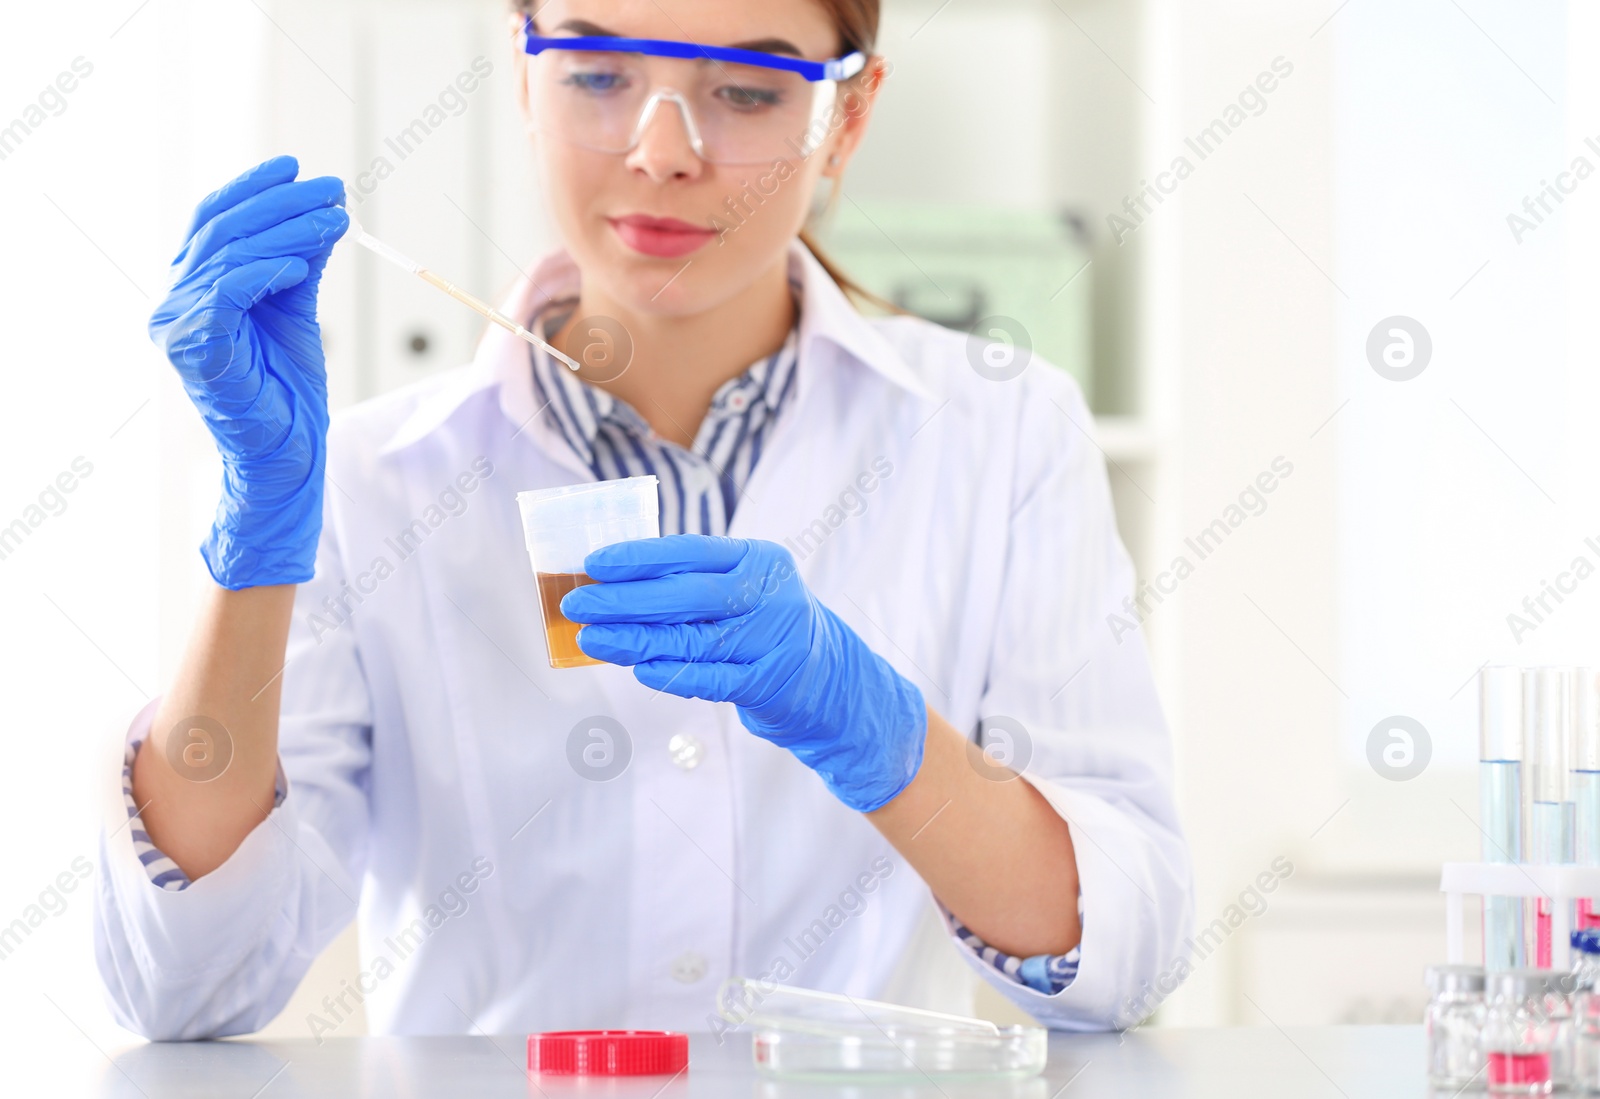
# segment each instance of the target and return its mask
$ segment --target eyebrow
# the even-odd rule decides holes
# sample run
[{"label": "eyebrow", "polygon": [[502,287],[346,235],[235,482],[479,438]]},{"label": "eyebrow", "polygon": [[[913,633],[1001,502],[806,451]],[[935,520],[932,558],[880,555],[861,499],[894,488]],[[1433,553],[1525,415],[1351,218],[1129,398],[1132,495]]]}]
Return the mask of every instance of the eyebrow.
[{"label": "eyebrow", "polygon": [[[788,54],[800,59],[804,56],[797,46],[785,39],[774,37],[735,43],[730,48],[741,49],[774,54]],[[595,37],[628,37],[583,20],[566,20],[555,29],[559,32],[569,31],[578,36]]]}]

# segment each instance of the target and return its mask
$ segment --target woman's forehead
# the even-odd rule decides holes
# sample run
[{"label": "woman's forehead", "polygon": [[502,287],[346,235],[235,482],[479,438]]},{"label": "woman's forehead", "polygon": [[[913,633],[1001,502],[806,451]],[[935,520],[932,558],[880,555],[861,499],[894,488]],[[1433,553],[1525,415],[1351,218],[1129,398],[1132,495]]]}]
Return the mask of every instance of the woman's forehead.
[{"label": "woman's forehead", "polygon": [[598,31],[619,36],[689,41],[703,44],[728,46],[781,41],[791,43],[803,57],[825,59],[836,51],[840,33],[827,12],[816,0],[596,0],[549,0],[535,9],[540,32],[547,34]]}]

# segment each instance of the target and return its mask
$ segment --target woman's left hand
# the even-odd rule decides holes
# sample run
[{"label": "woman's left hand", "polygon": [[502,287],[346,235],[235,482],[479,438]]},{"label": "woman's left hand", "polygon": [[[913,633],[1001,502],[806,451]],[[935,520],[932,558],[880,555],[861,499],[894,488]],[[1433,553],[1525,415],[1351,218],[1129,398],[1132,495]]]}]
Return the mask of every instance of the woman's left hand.
[{"label": "woman's left hand", "polygon": [[788,749],[816,772],[843,803],[863,813],[880,808],[904,790],[920,768],[928,716],[921,693],[808,590],[789,551],[769,541],[697,535],[671,535],[614,544],[587,555],[584,571],[599,583],[578,588],[564,596],[560,607],[568,619],[581,624],[578,646],[591,657],[631,667],[640,683],[681,696],[734,703],[747,730]]}]

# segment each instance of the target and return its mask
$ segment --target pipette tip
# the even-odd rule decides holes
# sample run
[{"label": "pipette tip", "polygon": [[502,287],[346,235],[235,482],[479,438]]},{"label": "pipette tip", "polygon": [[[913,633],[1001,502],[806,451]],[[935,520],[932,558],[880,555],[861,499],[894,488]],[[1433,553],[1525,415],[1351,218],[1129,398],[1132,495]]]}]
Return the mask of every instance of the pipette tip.
[{"label": "pipette tip", "polygon": [[548,353],[566,365],[575,372],[581,369],[580,364],[552,346],[547,342],[528,332],[524,329],[518,334],[535,346],[541,347]]},{"label": "pipette tip", "polygon": [[419,274],[422,269],[419,265],[369,233],[351,216],[350,221],[350,233],[356,242],[392,263],[413,274]]},{"label": "pipette tip", "polygon": [[[580,370],[580,364],[521,326],[500,315],[496,310],[461,293],[453,287],[434,282],[449,295],[498,324],[502,325],[527,342],[544,350],[576,372]],[[425,276],[423,267],[367,232],[351,214],[349,220],[352,239],[378,255],[414,275],[422,276],[431,282],[437,278],[430,273]]]}]

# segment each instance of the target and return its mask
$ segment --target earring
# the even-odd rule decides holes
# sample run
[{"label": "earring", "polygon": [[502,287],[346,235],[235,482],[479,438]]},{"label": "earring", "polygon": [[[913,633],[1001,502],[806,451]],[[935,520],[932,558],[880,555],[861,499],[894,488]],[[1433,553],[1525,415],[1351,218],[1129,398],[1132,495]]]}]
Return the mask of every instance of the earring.
[{"label": "earring", "polygon": [[840,163],[840,159],[839,155],[835,154],[830,156],[828,163],[830,167],[837,167]]}]

